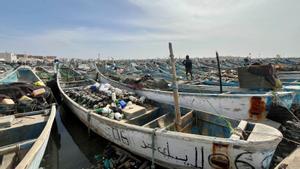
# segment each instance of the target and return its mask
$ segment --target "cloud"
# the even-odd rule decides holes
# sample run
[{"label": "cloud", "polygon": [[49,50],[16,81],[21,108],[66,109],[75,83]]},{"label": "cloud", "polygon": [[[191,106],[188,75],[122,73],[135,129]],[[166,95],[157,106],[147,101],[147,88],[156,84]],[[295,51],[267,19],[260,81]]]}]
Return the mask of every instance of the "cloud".
[{"label": "cloud", "polygon": [[[205,56],[214,56],[215,50],[219,50],[226,55],[246,55],[250,52],[254,54],[266,56],[273,56],[278,53],[282,55],[297,55],[300,51],[296,44],[300,43],[299,39],[295,38],[300,36],[299,32],[300,24],[297,17],[300,10],[298,1],[262,0],[185,0],[127,0],[127,6],[131,6],[130,9],[125,8],[121,10],[122,6],[118,7],[118,13],[111,16],[107,16],[97,15],[97,11],[95,8],[92,13],[85,12],[83,16],[78,16],[82,22],[66,27],[58,25],[49,29],[45,28],[35,32],[18,33],[15,37],[8,34],[0,35],[0,45],[3,50],[29,51],[34,53],[45,54],[53,54],[69,56],[96,56],[98,52],[113,56],[138,58],[143,57],[151,57],[156,56],[163,57],[167,55],[167,44],[169,41],[174,42],[174,49],[179,57],[188,53],[192,56],[200,57]],[[108,8],[114,5],[108,5],[106,11],[113,11]],[[129,10],[137,10],[128,15]],[[100,3],[108,3],[106,0]],[[88,5],[93,6],[89,1]]]}]

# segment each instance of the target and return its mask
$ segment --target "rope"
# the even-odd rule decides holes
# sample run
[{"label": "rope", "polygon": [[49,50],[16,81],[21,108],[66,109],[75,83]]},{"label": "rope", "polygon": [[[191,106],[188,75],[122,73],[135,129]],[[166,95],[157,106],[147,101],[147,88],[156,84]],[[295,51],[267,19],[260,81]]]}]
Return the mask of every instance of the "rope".
[{"label": "rope", "polygon": [[228,129],[229,128],[231,134],[234,130],[234,129],[229,121],[222,116],[214,107],[207,99],[206,100],[218,115],[218,118],[225,121],[227,125]]},{"label": "rope", "polygon": [[90,127],[91,129],[90,125],[91,127],[90,119],[91,121],[91,113],[93,112],[89,111],[87,115],[88,127],[88,134],[90,137]]},{"label": "rope", "polygon": [[235,127],[237,128],[234,128],[233,132],[231,133],[236,135],[239,136],[243,141],[244,139],[244,135],[243,137],[244,130],[239,127]]},{"label": "rope", "polygon": [[151,146],[152,150],[151,165],[151,169],[155,169],[155,160],[154,162],[155,158],[154,160],[155,146],[155,133],[157,129],[158,128],[155,128],[152,133],[151,137],[152,141],[152,145]]}]

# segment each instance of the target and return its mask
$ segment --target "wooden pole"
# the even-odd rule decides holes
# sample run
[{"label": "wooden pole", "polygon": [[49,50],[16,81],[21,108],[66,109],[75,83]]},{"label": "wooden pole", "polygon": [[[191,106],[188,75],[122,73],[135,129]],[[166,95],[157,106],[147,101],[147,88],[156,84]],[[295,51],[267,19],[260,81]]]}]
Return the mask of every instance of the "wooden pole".
[{"label": "wooden pole", "polygon": [[217,63],[219,76],[219,83],[220,89],[220,93],[223,93],[222,86],[222,78],[221,71],[220,67],[219,56],[218,52],[216,52]]},{"label": "wooden pole", "polygon": [[172,46],[172,45],[169,41],[170,62],[171,60],[172,70],[172,74],[173,80],[172,84],[173,92],[174,101],[175,109],[175,120],[176,129],[181,128],[181,114],[179,104],[179,100],[178,87],[176,74],[176,70],[175,61],[176,63],[174,56]]}]

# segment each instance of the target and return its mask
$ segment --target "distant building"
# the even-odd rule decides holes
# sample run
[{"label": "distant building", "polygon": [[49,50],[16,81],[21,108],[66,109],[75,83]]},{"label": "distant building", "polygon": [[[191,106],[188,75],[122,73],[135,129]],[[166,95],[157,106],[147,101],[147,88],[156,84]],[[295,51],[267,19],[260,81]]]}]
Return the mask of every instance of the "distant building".
[{"label": "distant building", "polygon": [[28,55],[24,54],[17,54],[17,60],[20,62],[24,62],[25,63],[28,59]]},{"label": "distant building", "polygon": [[0,53],[0,61],[11,62],[17,62],[17,55],[13,53],[5,52],[4,53]]},{"label": "distant building", "polygon": [[58,56],[45,56],[45,60],[49,62],[53,62],[57,57]]}]

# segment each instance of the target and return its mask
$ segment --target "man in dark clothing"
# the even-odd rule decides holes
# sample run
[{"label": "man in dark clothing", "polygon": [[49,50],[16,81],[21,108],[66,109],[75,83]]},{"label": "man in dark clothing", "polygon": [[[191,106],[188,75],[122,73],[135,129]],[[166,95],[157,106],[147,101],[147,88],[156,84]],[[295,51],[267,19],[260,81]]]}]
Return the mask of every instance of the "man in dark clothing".
[{"label": "man in dark clothing", "polygon": [[191,79],[193,79],[192,72],[192,62],[189,58],[189,55],[186,55],[186,59],[182,62],[185,66],[186,73],[186,77],[188,80],[188,72],[191,76]]}]

